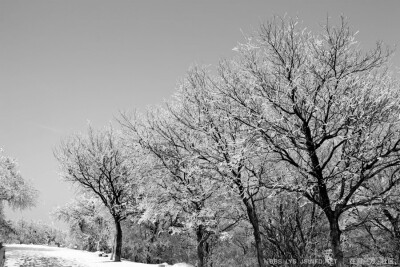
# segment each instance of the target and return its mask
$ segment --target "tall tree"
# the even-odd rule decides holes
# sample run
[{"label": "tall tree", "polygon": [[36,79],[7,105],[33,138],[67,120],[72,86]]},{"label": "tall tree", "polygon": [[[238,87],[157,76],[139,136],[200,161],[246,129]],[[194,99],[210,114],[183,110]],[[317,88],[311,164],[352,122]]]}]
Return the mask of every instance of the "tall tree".
[{"label": "tall tree", "polygon": [[192,153],[202,162],[203,167],[214,171],[213,177],[220,186],[234,195],[236,199],[244,205],[246,211],[245,215],[252,226],[258,263],[260,267],[265,266],[262,244],[262,236],[257,208],[257,202],[262,201],[262,192],[266,189],[263,185],[268,177],[268,167],[269,161],[265,160],[266,155],[261,153],[257,146],[255,133],[247,125],[233,118],[231,114],[235,112],[236,106],[230,104],[229,98],[218,93],[217,89],[220,85],[220,81],[213,78],[206,68],[196,67],[189,71],[176,96],[177,105],[172,102],[169,106],[169,111],[174,119],[180,126],[194,131],[203,140],[199,144],[191,146]]},{"label": "tall tree", "polygon": [[[152,219],[163,214],[172,214],[176,221],[171,224],[171,231],[181,231],[194,232],[196,236],[198,264],[199,267],[212,266],[210,260],[211,248],[210,239],[218,232],[225,231],[237,223],[237,214],[233,213],[232,205],[226,205],[226,199],[230,197],[212,177],[216,172],[207,167],[194,151],[195,147],[207,145],[203,137],[192,129],[177,122],[173,115],[166,110],[161,108],[148,113],[147,118],[142,120],[137,117],[132,120],[126,116],[120,121],[127,131],[127,135],[133,138],[149,151],[153,158],[150,182],[151,188],[146,190],[151,197],[147,200],[148,206],[144,215]],[[230,210],[233,216],[226,215]]]},{"label": "tall tree", "polygon": [[131,215],[135,214],[135,210],[137,197],[136,192],[137,171],[138,165],[137,156],[138,150],[134,156],[132,150],[126,150],[121,138],[118,135],[111,127],[100,131],[95,131],[90,125],[86,135],[75,135],[64,141],[55,149],[54,154],[60,164],[62,172],[62,177],[67,181],[75,183],[83,189],[97,196],[107,208],[113,219],[115,228],[114,261],[120,261],[121,257],[122,239],[122,235],[121,222]]},{"label": "tall tree", "polygon": [[[321,34],[313,34],[308,30],[298,29],[298,22],[276,19],[262,26],[259,32],[235,49],[239,54],[238,58],[230,62],[221,63],[219,75],[226,85],[219,87],[219,91],[230,98],[232,105],[236,105],[240,111],[231,116],[252,128],[259,134],[260,146],[265,147],[266,153],[272,153],[277,165],[288,170],[271,180],[269,186],[299,193],[322,209],[329,223],[331,247],[338,266],[344,266],[341,238],[342,230],[339,224],[342,214],[360,206],[379,205],[382,197],[398,185],[400,178],[400,128],[399,120],[400,110],[399,85],[387,70],[387,61],[390,55],[390,51],[385,50],[380,43],[369,52],[363,53],[356,41],[355,36],[347,24],[343,17],[338,28],[327,24]],[[371,192],[369,186],[381,179],[385,179],[384,185],[379,191]]]}]

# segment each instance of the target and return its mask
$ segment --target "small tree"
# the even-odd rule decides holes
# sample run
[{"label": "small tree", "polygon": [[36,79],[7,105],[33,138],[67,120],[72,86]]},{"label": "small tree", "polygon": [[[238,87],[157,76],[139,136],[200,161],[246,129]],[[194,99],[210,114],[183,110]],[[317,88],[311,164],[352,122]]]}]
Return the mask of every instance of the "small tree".
[{"label": "small tree", "polygon": [[[54,152],[55,156],[59,162],[62,171],[61,175],[67,181],[75,183],[82,188],[98,197],[107,208],[113,219],[115,227],[114,261],[120,261],[122,244],[122,236],[121,221],[125,220],[128,216],[135,214],[136,198],[135,190],[136,172],[135,172],[137,165],[135,155],[129,154],[118,135],[111,127],[102,131],[96,131],[89,127],[87,135],[75,135],[63,142]],[[133,153],[131,149],[129,153]]]},{"label": "small tree", "polygon": [[70,230],[70,236],[78,242],[83,244],[84,248],[90,251],[96,250],[99,251],[104,249],[108,244],[107,240],[110,236],[112,221],[106,209],[101,201],[97,198],[84,195],[74,199],[73,201],[53,211],[53,215],[58,219],[68,223]]},{"label": "small tree", "polygon": [[0,149],[0,202],[6,202],[11,208],[16,209],[23,209],[28,208],[34,206],[38,195],[38,193],[28,181],[24,180],[19,171],[17,161],[4,155],[2,149]]},{"label": "small tree", "polygon": [[[381,205],[362,206],[351,210],[346,219],[350,223],[347,223],[346,228],[344,232],[348,240],[348,246],[356,247],[351,252],[353,257],[363,255],[370,257],[378,256],[395,259],[396,263],[400,261],[400,206],[399,191],[400,187],[398,187],[381,197]],[[375,183],[369,187],[370,192],[380,192],[383,185],[379,181],[375,181]],[[386,182],[384,178],[381,182]],[[352,231],[354,229],[357,231]]]},{"label": "small tree", "polygon": [[0,234],[5,235],[9,232],[13,231],[10,223],[5,220],[3,211],[3,207],[4,203],[8,204],[12,209],[23,209],[31,207],[35,205],[36,200],[38,196],[38,191],[28,182],[24,180],[18,169],[18,165],[16,160],[8,157],[3,154],[3,151],[0,147]]}]

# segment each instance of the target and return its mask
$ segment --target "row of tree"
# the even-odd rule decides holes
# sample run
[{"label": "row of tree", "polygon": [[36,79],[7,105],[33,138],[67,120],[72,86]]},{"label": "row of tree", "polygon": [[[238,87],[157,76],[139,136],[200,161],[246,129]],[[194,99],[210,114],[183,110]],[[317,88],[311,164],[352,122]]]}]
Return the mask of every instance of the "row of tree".
[{"label": "row of tree", "polygon": [[43,222],[39,221],[31,221],[19,220],[15,222],[11,221],[9,223],[9,228],[3,230],[9,230],[3,232],[3,241],[8,243],[25,244],[36,244],[40,245],[61,246],[65,246],[69,245],[66,233],[58,228],[54,225],[49,225]]},{"label": "row of tree", "polygon": [[[234,49],[238,53],[234,59],[222,61],[216,70],[200,67],[191,69],[174,96],[164,107],[153,108],[145,114],[121,115],[119,119],[120,131],[111,127],[98,131],[90,127],[87,134],[75,135],[61,143],[55,152],[66,180],[76,183],[86,192],[91,192],[107,209],[115,228],[114,246],[115,260],[119,261],[122,250],[122,222],[134,228],[137,234],[143,226],[149,238],[136,249],[136,257],[148,262],[165,260],[165,252],[178,241],[187,246],[186,259],[191,260],[195,251],[197,266],[265,266],[280,259],[317,258],[330,251],[333,255],[324,257],[334,266],[346,266],[348,258],[361,256],[390,257],[400,260],[399,200],[400,140],[400,108],[399,83],[389,71],[388,62],[391,52],[378,43],[374,49],[364,54],[344,18],[338,26],[325,25],[322,32],[316,34],[300,28],[297,22],[278,18],[261,26],[259,31]],[[91,234],[100,243],[101,230]],[[59,215],[69,220],[72,208],[65,216],[61,210]],[[99,219],[97,227],[108,229]],[[155,245],[157,240],[164,244]]]}]

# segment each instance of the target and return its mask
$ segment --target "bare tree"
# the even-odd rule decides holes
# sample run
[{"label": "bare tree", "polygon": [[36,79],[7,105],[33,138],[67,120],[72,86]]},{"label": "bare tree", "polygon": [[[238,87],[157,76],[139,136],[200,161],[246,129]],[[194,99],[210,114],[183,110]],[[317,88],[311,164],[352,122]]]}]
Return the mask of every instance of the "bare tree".
[{"label": "bare tree", "polygon": [[59,162],[62,171],[61,175],[67,181],[75,183],[82,188],[98,197],[107,208],[113,219],[115,227],[114,261],[120,261],[122,244],[122,235],[121,222],[131,215],[135,214],[136,200],[136,183],[138,162],[136,156],[128,153],[117,133],[111,128],[100,131],[96,131],[89,126],[87,135],[75,135],[61,143],[58,148],[55,149],[54,154]]},{"label": "bare tree", "polygon": [[[329,223],[331,247],[338,266],[344,266],[341,238],[342,230],[339,224],[341,216],[355,207],[381,204],[381,198],[397,186],[400,180],[400,130],[399,126],[400,104],[398,84],[387,71],[387,61],[391,52],[384,50],[379,42],[371,52],[363,53],[355,40],[355,35],[349,28],[344,18],[337,28],[327,24],[321,34],[313,34],[307,30],[298,30],[298,22],[276,19],[262,26],[258,34],[248,39],[245,44],[240,44],[235,50],[239,52],[239,57],[231,62],[222,62],[219,73],[224,85],[219,87],[220,93],[230,98],[232,105],[236,105],[238,111],[231,114],[234,118],[252,128],[259,135],[260,145],[265,148],[266,153],[272,153],[277,166],[286,170],[270,181],[269,187],[300,193],[307,199],[322,209]],[[371,193],[368,186],[381,179],[385,180],[384,186],[377,192]]]}]

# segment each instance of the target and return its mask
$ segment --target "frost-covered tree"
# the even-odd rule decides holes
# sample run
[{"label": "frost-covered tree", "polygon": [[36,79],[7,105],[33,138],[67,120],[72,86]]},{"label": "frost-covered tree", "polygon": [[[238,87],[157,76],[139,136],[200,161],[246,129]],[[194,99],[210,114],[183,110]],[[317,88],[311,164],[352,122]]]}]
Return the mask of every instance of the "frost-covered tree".
[{"label": "frost-covered tree", "polygon": [[197,247],[198,267],[212,266],[210,259],[212,248],[211,240],[217,233],[227,230],[237,223],[239,216],[231,202],[229,193],[222,189],[218,181],[212,178],[216,174],[214,170],[208,168],[204,161],[198,158],[198,154],[193,149],[202,145],[207,145],[202,136],[188,127],[179,123],[173,115],[166,110],[161,108],[148,113],[147,118],[141,120],[137,117],[132,120],[125,116],[121,122],[126,130],[127,136],[134,142],[139,142],[149,153],[150,158],[149,165],[151,169],[148,174],[149,179],[145,187],[146,197],[142,204],[144,212],[141,220],[155,221],[166,216],[171,217],[172,221],[169,227],[171,233],[181,234],[186,232],[191,235],[194,231]]},{"label": "frost-covered tree", "polygon": [[213,171],[213,180],[233,197],[237,199],[231,202],[231,205],[243,205],[247,219],[252,227],[258,262],[259,267],[265,266],[262,245],[262,234],[260,230],[259,213],[257,209],[257,203],[265,197],[265,189],[263,185],[268,178],[269,166],[269,161],[265,160],[266,155],[260,152],[254,131],[245,124],[230,115],[236,112],[236,105],[230,105],[230,99],[223,95],[218,93],[219,80],[213,78],[206,68],[195,67],[189,71],[187,77],[181,84],[174,100],[169,105],[169,111],[171,115],[179,125],[196,133],[197,139],[201,141],[191,146],[192,153],[202,164],[203,168]]},{"label": "frost-covered tree", "polygon": [[4,155],[3,151],[4,150],[0,149],[0,201],[6,202],[11,208],[16,209],[23,209],[31,207],[36,204],[35,203],[38,193],[28,181],[23,178],[18,169],[18,165],[16,160]]},{"label": "frost-covered tree", "polygon": [[83,194],[65,205],[54,210],[52,213],[57,219],[66,222],[69,226],[69,235],[78,244],[85,249],[91,251],[97,250],[98,251],[106,249],[108,245],[112,232],[112,219],[101,201],[95,197]]},{"label": "frost-covered tree", "polygon": [[137,199],[136,188],[138,159],[139,151],[127,150],[117,132],[110,127],[97,131],[89,127],[87,135],[77,134],[62,142],[55,150],[54,154],[60,164],[61,171],[61,175],[65,180],[76,184],[81,188],[99,198],[108,210],[113,219],[115,227],[114,261],[120,261],[122,242],[122,236],[121,221],[125,220],[127,217],[136,213],[136,203]]},{"label": "frost-covered tree", "polygon": [[33,244],[59,245],[64,245],[65,237],[65,233],[61,230],[52,225],[47,224],[41,221],[32,221],[18,220],[17,222],[13,222],[12,226],[14,230],[12,234],[8,236],[8,242],[17,242],[21,244]]},{"label": "frost-covered tree", "polygon": [[10,223],[6,222],[4,217],[3,208],[4,203],[8,205],[13,209],[23,209],[31,207],[35,205],[36,200],[38,196],[38,192],[28,181],[23,178],[18,169],[18,165],[15,159],[13,159],[5,155],[4,154],[2,149],[0,149],[0,229],[5,230],[11,230]]},{"label": "frost-covered tree", "polygon": [[[280,170],[266,186],[273,188],[299,193],[322,209],[329,223],[331,247],[338,266],[344,266],[343,251],[341,245],[341,235],[344,226],[342,220],[344,214],[357,207],[381,204],[383,198],[400,183],[400,130],[399,119],[400,111],[399,84],[390,74],[387,63],[390,53],[379,43],[371,51],[364,53],[357,42],[355,36],[343,18],[338,28],[327,24],[321,33],[315,34],[306,29],[298,29],[299,23],[282,19],[276,19],[261,26],[260,31],[235,49],[239,55],[235,60],[221,64],[219,75],[225,85],[218,88],[220,93],[230,98],[231,104],[238,107],[238,112],[232,113],[232,117],[252,128],[259,136],[259,145],[265,149]],[[377,191],[371,190],[371,186],[379,180],[383,186]]]},{"label": "frost-covered tree", "polygon": [[[363,206],[352,209],[347,215],[345,219],[347,221],[346,228],[344,232],[346,237],[348,250],[351,250],[351,256],[356,257],[382,257],[394,259],[398,263],[400,259],[400,210],[399,206],[400,202],[400,187],[397,186],[395,189],[381,197],[381,204],[377,205]],[[369,190],[372,192],[379,192],[383,186],[379,181],[375,181],[375,183],[370,185]],[[385,179],[381,180],[386,183]]]}]

